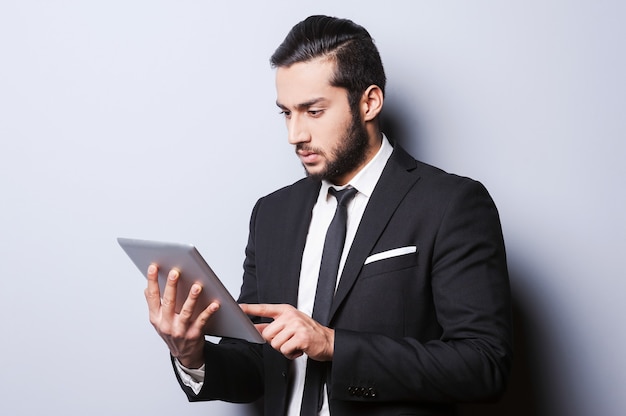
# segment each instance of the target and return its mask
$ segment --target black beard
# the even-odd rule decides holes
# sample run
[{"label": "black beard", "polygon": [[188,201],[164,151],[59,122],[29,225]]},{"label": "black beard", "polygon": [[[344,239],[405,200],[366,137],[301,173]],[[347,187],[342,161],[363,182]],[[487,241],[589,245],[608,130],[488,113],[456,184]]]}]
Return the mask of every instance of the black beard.
[{"label": "black beard", "polygon": [[353,112],[351,124],[347,130],[343,139],[337,148],[333,151],[332,158],[328,159],[327,164],[323,170],[317,173],[312,174],[307,172],[307,176],[314,179],[330,181],[332,183],[337,179],[353,171],[357,168],[365,161],[369,144],[369,138],[366,130],[358,114]]}]

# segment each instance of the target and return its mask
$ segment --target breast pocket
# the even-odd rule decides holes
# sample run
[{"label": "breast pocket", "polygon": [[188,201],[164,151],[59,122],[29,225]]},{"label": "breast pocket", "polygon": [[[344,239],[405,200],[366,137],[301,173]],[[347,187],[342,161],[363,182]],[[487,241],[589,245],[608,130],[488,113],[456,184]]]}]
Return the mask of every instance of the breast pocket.
[{"label": "breast pocket", "polygon": [[416,246],[407,246],[403,247],[397,248],[376,253],[368,257],[365,261],[361,276],[364,278],[384,273],[388,273],[414,267],[417,265],[418,257],[418,250]]},{"label": "breast pocket", "polygon": [[353,330],[383,334],[392,337],[403,337],[407,332],[406,326],[407,314],[414,315],[413,306],[418,298],[420,280],[418,274],[418,249],[414,247],[409,249],[393,251],[389,250],[370,256],[364,265],[358,278],[355,282],[341,312],[350,319],[343,322],[337,322],[338,326]]}]

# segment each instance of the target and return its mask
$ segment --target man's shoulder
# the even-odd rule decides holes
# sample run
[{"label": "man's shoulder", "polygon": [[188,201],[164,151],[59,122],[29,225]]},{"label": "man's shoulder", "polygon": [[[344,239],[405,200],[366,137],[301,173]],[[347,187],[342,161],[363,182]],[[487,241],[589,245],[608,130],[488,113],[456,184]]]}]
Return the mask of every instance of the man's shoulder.
[{"label": "man's shoulder", "polygon": [[469,182],[476,182],[475,180],[467,176],[449,172],[441,168],[421,161],[417,161],[418,166],[417,171],[422,178],[433,182],[437,184],[447,184],[451,185]]},{"label": "man's shoulder", "polygon": [[427,184],[434,187],[442,187],[447,188],[469,183],[476,183],[477,181],[469,177],[460,175],[455,173],[451,173],[441,168],[415,158],[400,146],[395,146],[390,162],[396,164],[410,173],[419,177],[419,181],[423,184]]},{"label": "man's shoulder", "polygon": [[300,204],[306,201],[314,201],[317,197],[322,182],[305,177],[291,184],[278,189],[260,198],[258,204],[267,207],[284,207],[291,204]]}]

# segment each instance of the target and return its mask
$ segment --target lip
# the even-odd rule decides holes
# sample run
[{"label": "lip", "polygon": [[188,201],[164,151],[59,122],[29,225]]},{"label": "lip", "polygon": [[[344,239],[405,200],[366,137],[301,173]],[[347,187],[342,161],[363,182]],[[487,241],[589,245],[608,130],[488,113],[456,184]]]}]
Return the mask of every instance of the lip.
[{"label": "lip", "polygon": [[319,154],[311,151],[302,150],[298,150],[297,153],[302,163],[307,164],[312,164],[316,163],[319,159]]}]

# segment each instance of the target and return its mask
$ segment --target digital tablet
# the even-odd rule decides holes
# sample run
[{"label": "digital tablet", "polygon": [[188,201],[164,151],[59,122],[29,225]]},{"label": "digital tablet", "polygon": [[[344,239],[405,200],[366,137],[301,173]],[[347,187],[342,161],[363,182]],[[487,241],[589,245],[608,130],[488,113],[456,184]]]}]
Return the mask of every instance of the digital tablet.
[{"label": "digital tablet", "polygon": [[212,302],[216,301],[220,304],[220,308],[210,319],[206,326],[205,333],[213,336],[239,338],[256,343],[264,343],[265,341],[250,320],[193,245],[123,238],[117,238],[118,243],[145,277],[150,263],[158,266],[158,277],[159,287],[162,295],[167,279],[167,275],[171,269],[177,269],[180,274],[177,291],[176,312],[179,312],[190,291],[191,287],[194,283],[199,283],[203,288],[196,304],[193,319]]}]

